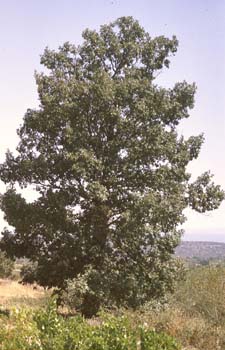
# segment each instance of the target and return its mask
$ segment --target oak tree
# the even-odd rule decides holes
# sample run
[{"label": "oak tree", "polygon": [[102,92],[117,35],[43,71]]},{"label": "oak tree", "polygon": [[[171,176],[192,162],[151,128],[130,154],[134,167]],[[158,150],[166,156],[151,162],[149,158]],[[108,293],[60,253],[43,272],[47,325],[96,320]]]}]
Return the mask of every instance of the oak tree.
[{"label": "oak tree", "polygon": [[[5,161],[0,167],[0,178],[7,186],[7,190],[1,197],[1,208],[10,227],[2,233],[1,247],[11,256],[25,256],[37,264],[36,279],[43,286],[56,286],[63,291],[69,278],[78,284],[85,277],[81,297],[81,310],[88,315],[96,312],[100,305],[123,305],[135,308],[147,301],[160,297],[172,288],[177,272],[177,265],[173,255],[181,235],[180,225],[185,221],[183,210],[189,206],[200,212],[217,208],[224,197],[223,191],[213,183],[209,171],[201,175],[192,183],[187,168],[190,161],[198,157],[203,140],[203,135],[193,136],[186,139],[178,132],[177,127],[182,120],[189,117],[189,111],[194,105],[195,85],[184,81],[177,83],[171,88],[158,87],[157,74],[169,66],[169,59],[177,50],[178,42],[175,36],[170,39],[163,36],[153,38],[131,17],[123,17],[110,24],[101,26],[100,31],[84,30],[83,43],[78,47],[67,42],[56,51],[47,48],[41,58],[46,73],[36,74],[40,105],[38,109],[28,109],[18,133],[20,140],[15,154],[7,152]],[[32,185],[38,193],[38,198],[30,203],[16,190],[17,184],[22,188]]]}]

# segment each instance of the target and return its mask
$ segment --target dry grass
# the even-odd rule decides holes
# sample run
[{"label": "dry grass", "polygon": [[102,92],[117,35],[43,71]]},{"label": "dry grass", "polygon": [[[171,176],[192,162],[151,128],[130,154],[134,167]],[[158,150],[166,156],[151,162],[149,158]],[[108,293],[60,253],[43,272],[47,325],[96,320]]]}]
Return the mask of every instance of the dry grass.
[{"label": "dry grass", "polygon": [[9,309],[12,307],[20,307],[24,306],[29,307],[38,307],[43,306],[50,295],[50,291],[45,291],[41,286],[24,285],[20,284],[16,281],[9,280],[5,279],[0,279],[0,307]]},{"label": "dry grass", "polygon": [[225,350],[225,328],[222,326],[217,326],[210,324],[207,320],[200,316],[188,315],[185,311],[175,307],[166,310],[157,312],[149,312],[138,314],[140,313],[127,312],[127,316],[131,319],[134,326],[143,323],[160,332],[164,332],[176,338],[182,345],[182,350]]},{"label": "dry grass", "polygon": [[205,319],[200,316],[192,316],[187,314],[183,311],[179,309],[173,309],[169,309],[164,312],[157,314],[153,315],[153,317],[149,319],[149,323],[159,331],[163,331],[171,335],[180,340],[181,343],[189,349],[189,347],[196,349],[207,350],[220,350],[224,349],[224,338],[225,334],[223,326],[216,326],[211,324]]}]

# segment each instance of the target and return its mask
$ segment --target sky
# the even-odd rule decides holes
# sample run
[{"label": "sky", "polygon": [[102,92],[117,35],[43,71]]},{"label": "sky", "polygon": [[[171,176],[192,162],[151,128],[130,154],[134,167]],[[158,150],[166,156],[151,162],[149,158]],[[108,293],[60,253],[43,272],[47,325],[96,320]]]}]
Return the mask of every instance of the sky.
[{"label": "sky", "polygon": [[[55,50],[67,40],[76,45],[82,42],[82,31],[87,28],[98,29],[100,25],[108,23],[122,16],[134,16],[152,37],[163,35],[170,37],[175,34],[179,41],[179,47],[176,56],[171,59],[170,69],[164,71],[159,76],[157,82],[161,86],[172,87],[178,81],[186,80],[190,83],[195,82],[198,88],[196,95],[195,107],[190,113],[190,117],[181,124],[179,130],[186,137],[204,132],[205,141],[198,159],[192,162],[189,168],[193,179],[208,169],[214,174],[214,181],[225,189],[225,33],[225,0],[137,0],[19,0],[0,0],[0,163],[4,160],[6,149],[14,150],[18,142],[16,130],[22,123],[27,108],[37,108],[39,103],[34,76],[35,70],[39,72],[43,70],[40,64],[40,57],[46,46]],[[198,214],[190,210],[186,210],[187,220],[183,227],[185,231],[183,239],[190,240],[198,240],[225,241],[225,201],[218,210],[204,214]],[[0,212],[0,231],[6,225]],[[0,193],[4,192],[4,186],[0,182]],[[27,196],[33,196],[27,190]]]}]

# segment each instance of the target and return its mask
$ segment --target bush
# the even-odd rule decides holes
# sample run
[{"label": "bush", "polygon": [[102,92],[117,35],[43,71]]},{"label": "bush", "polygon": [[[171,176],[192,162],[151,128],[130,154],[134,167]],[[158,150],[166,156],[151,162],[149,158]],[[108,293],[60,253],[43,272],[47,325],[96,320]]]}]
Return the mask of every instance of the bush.
[{"label": "bush", "polygon": [[139,349],[146,350],[178,350],[180,347],[173,338],[162,333],[157,333],[147,327],[143,326],[133,327],[128,318],[124,317],[116,317],[111,315],[105,314],[97,321],[91,324],[80,316],[68,318],[64,318],[57,314],[55,300],[53,299],[45,310],[33,311],[28,310],[14,311],[10,318],[10,328],[5,319],[0,320],[0,336],[1,350],[10,350],[14,349],[19,350],[89,350],[135,350]]},{"label": "bush", "polygon": [[95,286],[102,283],[98,280],[98,276],[95,272],[90,265],[86,270],[84,274],[79,274],[76,279],[70,279],[66,281],[66,286],[65,290],[61,294],[61,302],[70,308],[85,315],[86,317],[90,317],[98,311],[100,303],[100,297],[102,306],[105,306],[106,302],[104,295],[100,293],[98,289],[90,287],[90,281],[95,280]]},{"label": "bush", "polygon": [[[130,274],[126,275],[126,271],[119,271],[111,269],[108,273],[102,275],[90,265],[86,267],[86,268],[83,274],[78,274],[77,278],[65,280],[65,288],[61,293],[59,292],[62,303],[77,311],[82,313],[86,317],[91,317],[96,314],[100,306],[103,309],[113,310],[118,309],[130,309],[135,310],[148,308],[159,309],[163,307],[167,301],[171,293],[164,293],[164,297],[160,294],[156,297],[152,296],[151,300],[146,303],[146,295],[140,289],[138,285],[139,280]],[[177,272],[176,281],[174,279],[174,288],[176,285],[177,281],[184,277],[184,265],[179,259],[173,260],[174,268]],[[168,278],[167,282],[169,283],[170,277],[164,276],[164,281]],[[174,291],[172,286],[170,292]]]},{"label": "bush", "polygon": [[0,278],[4,278],[9,277],[12,273],[14,267],[14,263],[11,259],[7,258],[6,254],[5,253],[0,251]]},{"label": "bush", "polygon": [[26,264],[25,262],[21,268],[20,276],[21,276],[23,284],[24,283],[28,283],[32,284],[32,283],[36,282],[37,278],[37,264],[33,263],[34,262],[27,261]]}]

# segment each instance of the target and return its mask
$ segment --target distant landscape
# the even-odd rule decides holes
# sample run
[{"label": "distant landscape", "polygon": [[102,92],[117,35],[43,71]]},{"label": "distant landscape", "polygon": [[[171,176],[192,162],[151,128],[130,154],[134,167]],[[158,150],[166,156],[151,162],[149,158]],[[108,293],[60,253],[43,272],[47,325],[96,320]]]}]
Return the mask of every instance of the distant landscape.
[{"label": "distant landscape", "polygon": [[213,260],[225,260],[225,243],[219,242],[196,241],[195,241],[182,241],[180,245],[176,248],[176,256],[177,256],[184,259],[193,260],[201,262]]}]

